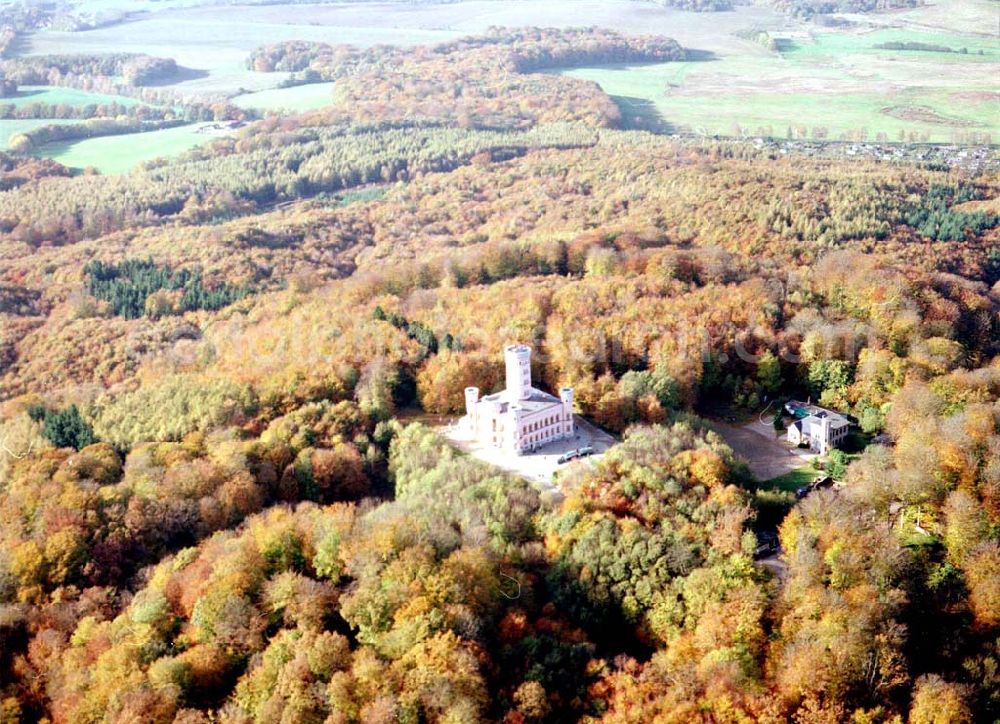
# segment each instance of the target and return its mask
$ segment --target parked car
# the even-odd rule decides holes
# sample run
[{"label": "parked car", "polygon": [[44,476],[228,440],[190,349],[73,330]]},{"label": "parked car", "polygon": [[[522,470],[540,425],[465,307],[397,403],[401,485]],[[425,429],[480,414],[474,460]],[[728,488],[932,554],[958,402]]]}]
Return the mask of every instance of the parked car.
[{"label": "parked car", "polygon": [[798,488],[795,493],[797,499],[802,499],[815,490],[829,488],[833,487],[834,481],[831,476],[819,476],[812,481],[809,485]]},{"label": "parked car", "polygon": [[578,455],[581,457],[589,456],[594,454],[594,449],[590,446],[584,446],[577,451]]},{"label": "parked car", "polygon": [[759,532],[757,535],[758,544],[755,549],[754,556],[756,558],[768,557],[778,552],[779,548],[779,539],[775,532]]},{"label": "parked car", "polygon": [[579,456],[579,450],[572,450],[560,456],[557,460],[558,464],[562,464],[566,463],[575,458]]}]

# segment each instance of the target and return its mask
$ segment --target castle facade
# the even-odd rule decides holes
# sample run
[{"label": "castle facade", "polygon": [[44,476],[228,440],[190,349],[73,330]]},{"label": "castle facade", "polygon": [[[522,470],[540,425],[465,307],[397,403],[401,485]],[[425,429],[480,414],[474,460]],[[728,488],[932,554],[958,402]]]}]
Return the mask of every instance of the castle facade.
[{"label": "castle facade", "polygon": [[465,391],[466,415],[461,422],[472,436],[480,442],[518,454],[531,452],[548,443],[572,437],[575,433],[573,414],[573,391],[571,387],[560,388],[559,398],[531,387],[531,348],[525,345],[511,345],[505,348],[506,390],[482,397],[478,388],[469,386]]}]

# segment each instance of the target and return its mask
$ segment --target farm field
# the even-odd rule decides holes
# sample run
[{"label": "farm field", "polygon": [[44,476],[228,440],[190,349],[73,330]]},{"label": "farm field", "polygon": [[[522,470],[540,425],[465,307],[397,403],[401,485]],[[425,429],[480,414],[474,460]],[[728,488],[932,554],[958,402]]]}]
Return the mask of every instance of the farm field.
[{"label": "farm field", "polygon": [[35,155],[52,159],[72,168],[82,168],[93,167],[105,174],[118,174],[127,172],[142,162],[156,158],[176,155],[214,139],[217,135],[206,130],[215,124],[201,123],[141,133],[93,138],[78,141],[47,144],[38,149]]},{"label": "farm field", "polygon": [[915,8],[884,15],[874,14],[866,16],[853,16],[875,24],[896,25],[903,24],[915,30],[923,29],[938,30],[944,28],[954,31],[995,37],[997,30],[997,9],[995,0],[955,0],[950,2],[940,1],[931,2]]},{"label": "farm field", "polygon": [[268,111],[273,110],[302,111],[320,108],[332,104],[333,83],[317,83],[291,87],[266,90],[238,96],[233,101],[238,107],[258,109]]},{"label": "farm field", "polygon": [[200,0],[87,0],[86,5],[87,10],[93,13],[113,11],[130,11],[137,12],[161,10],[168,8],[194,7],[204,3]]},{"label": "farm field", "polygon": [[[864,32],[848,32],[813,34],[802,42],[792,37],[789,48],[783,55],[794,57],[806,55],[826,56],[861,53],[895,57],[900,55],[925,59],[932,58],[938,62],[956,62],[965,63],[978,61],[996,63],[1000,48],[994,38],[969,33],[949,32],[926,32],[898,29],[880,29]],[[951,48],[955,53],[946,53],[935,51],[893,51],[878,49],[878,45],[893,42],[914,42]],[[962,48],[969,52],[961,53]]]},{"label": "farm field", "polygon": [[[797,133],[817,133],[829,138],[842,137],[899,140],[903,134],[912,139],[946,143],[969,131],[1000,137],[1000,95],[995,92],[995,79],[1000,73],[1000,44],[987,37],[969,34],[916,32],[884,29],[872,32],[830,33],[774,33],[783,50],[743,54],[734,49],[704,61],[648,65],[566,69],[554,72],[595,82],[616,99],[626,116],[656,122],[666,130],[699,132],[712,135],[770,135],[784,137],[790,127]],[[968,50],[954,53],[881,49],[877,44],[914,42]]]},{"label": "farm field", "polygon": [[[793,81],[799,87],[794,93],[780,92],[781,77],[768,83],[769,71],[780,77],[781,69],[767,63],[742,63],[746,76],[734,77],[726,72],[736,63],[713,63],[710,69],[699,63],[681,63],[564,70],[565,75],[596,82],[619,103],[624,115],[648,119],[653,110],[666,130],[700,132],[711,135],[738,135],[742,130],[751,135],[785,136],[788,128],[827,129],[829,139],[864,128],[872,140],[880,133],[896,141],[900,132],[925,134],[933,142],[950,142],[954,130],[976,129],[997,136],[1000,132],[997,95],[986,89],[962,91],[938,87],[913,87],[881,91],[847,79],[833,80],[824,88],[823,79],[831,76],[831,71],[819,67],[811,83],[800,78]],[[762,66],[759,73],[749,72],[754,65]]]},{"label": "farm field", "polygon": [[[199,3],[193,2],[155,3],[143,7],[151,12],[122,25],[83,32],[42,32],[33,37],[27,53],[31,54],[54,52],[55,45],[83,53],[103,41],[136,47],[161,46],[184,52],[173,54],[180,64],[200,67],[191,51],[206,47],[216,50],[252,49],[258,45],[289,39],[319,40],[332,43],[413,45],[436,42],[460,35],[482,32],[492,26],[524,26],[559,27],[595,25],[624,32],[665,34],[698,48],[720,42],[729,31],[748,25],[774,27],[786,23],[785,16],[766,8],[746,6],[733,13],[694,13],[665,8],[634,0],[555,0],[546,4],[529,0],[466,0],[405,4],[376,2],[296,4],[293,10],[276,4],[185,7]],[[132,6],[120,0],[105,2],[109,10]],[[215,32],[222,26],[226,31],[222,37]]]},{"label": "farm field", "polygon": [[36,103],[54,105],[83,106],[93,104],[103,104],[118,103],[124,106],[132,106],[138,103],[136,99],[124,96],[103,94],[70,88],[47,86],[20,86],[16,96],[0,99],[0,105],[12,105],[20,107]]},{"label": "farm field", "polygon": [[393,44],[400,45],[431,44],[459,36],[459,32],[416,28],[311,24],[309,6],[295,9],[296,23],[287,22],[288,8],[250,7],[194,8],[163,11],[146,15],[130,22],[83,32],[64,32],[46,31],[30,36],[25,55],[64,53],[89,53],[114,51],[143,53],[174,58],[187,72],[181,74],[174,85],[180,92],[231,95],[274,88],[287,74],[264,74],[247,70],[243,65],[250,52],[261,45],[295,39],[359,45]]}]

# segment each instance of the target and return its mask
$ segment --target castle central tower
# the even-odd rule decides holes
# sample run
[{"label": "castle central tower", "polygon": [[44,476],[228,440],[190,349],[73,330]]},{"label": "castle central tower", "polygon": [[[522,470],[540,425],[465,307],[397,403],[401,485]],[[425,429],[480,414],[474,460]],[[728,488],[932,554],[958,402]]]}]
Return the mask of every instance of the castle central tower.
[{"label": "castle central tower", "polygon": [[531,371],[530,366],[531,348],[525,345],[510,345],[505,348],[506,390],[511,402],[528,399],[531,394]]}]

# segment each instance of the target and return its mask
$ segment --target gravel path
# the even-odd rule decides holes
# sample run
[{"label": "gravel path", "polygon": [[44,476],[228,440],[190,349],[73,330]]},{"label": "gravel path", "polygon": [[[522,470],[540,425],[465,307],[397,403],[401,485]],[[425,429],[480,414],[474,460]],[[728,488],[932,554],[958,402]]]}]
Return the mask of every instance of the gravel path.
[{"label": "gravel path", "polygon": [[719,433],[738,456],[747,463],[751,471],[758,480],[765,481],[791,472],[810,462],[815,456],[807,451],[791,447],[780,438],[776,438],[773,428],[770,424],[762,424],[757,421],[740,426],[714,421],[710,424],[714,430]]}]

